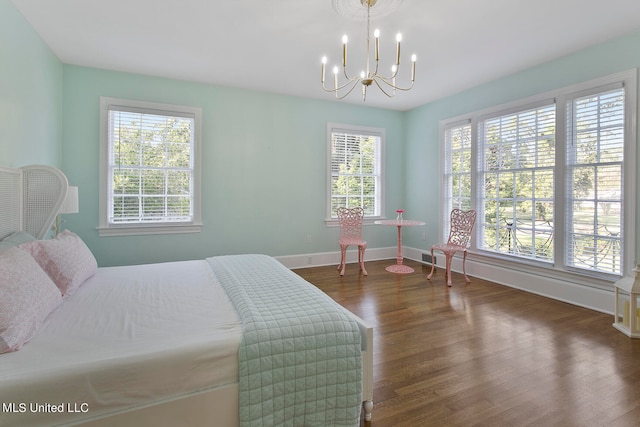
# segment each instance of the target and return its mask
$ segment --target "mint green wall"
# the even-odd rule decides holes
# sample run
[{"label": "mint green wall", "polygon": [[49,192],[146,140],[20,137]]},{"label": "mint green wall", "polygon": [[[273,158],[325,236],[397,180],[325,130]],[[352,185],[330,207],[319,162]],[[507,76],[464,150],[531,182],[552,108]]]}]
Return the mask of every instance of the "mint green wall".
[{"label": "mint green wall", "polygon": [[[586,49],[579,52],[508,77],[491,82],[415,109],[406,113],[406,159],[405,192],[407,196],[406,206],[419,217],[427,221],[427,241],[422,240],[422,234],[410,229],[406,230],[403,242],[410,247],[426,249],[439,240],[439,208],[438,203],[440,192],[438,185],[441,174],[439,148],[439,122],[443,120],[559,88],[611,74],[640,67],[640,33],[639,33]],[[636,254],[638,254],[638,236],[636,236]],[[640,227],[636,223],[636,230],[640,233]],[[640,204],[640,194],[636,199]],[[639,183],[635,190],[640,189]]]},{"label": "mint green wall", "polygon": [[0,0],[0,165],[14,167],[36,164],[60,165],[61,133],[61,109],[62,65],[9,0]]},{"label": "mint green wall", "polygon": [[[102,266],[201,258],[212,255],[253,252],[276,256],[337,251],[338,228],[325,226],[326,124],[332,122],[386,128],[386,205],[391,212],[402,203],[403,169],[403,113],[331,102],[292,97],[65,65],[63,75],[63,169],[71,184],[79,186],[80,214],[67,216],[69,228],[81,235]],[[201,233],[191,234],[120,237],[98,237],[99,100],[100,96],[116,97],[201,107],[203,112],[202,189],[204,226]],[[370,247],[387,247],[394,241],[393,231],[387,227],[369,226],[364,231]],[[312,235],[312,243],[306,241],[306,235]]]}]

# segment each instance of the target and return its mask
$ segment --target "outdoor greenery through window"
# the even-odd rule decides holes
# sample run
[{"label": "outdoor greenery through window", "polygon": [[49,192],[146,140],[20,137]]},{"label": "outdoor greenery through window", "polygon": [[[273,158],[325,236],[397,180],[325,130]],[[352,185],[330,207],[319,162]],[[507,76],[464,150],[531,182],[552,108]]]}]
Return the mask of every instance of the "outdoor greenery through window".
[{"label": "outdoor greenery through window", "polygon": [[[597,274],[620,276],[625,274],[625,252],[633,253],[632,242],[625,242],[625,225],[630,229],[635,218],[625,215],[625,196],[627,209],[635,204],[634,191],[625,191],[625,171],[635,170],[634,141],[625,145],[626,123],[636,114],[634,102],[625,102],[629,94],[628,85],[635,87],[635,73],[632,78],[626,74],[614,81],[604,79],[596,84],[580,85],[506,107],[475,113],[443,123],[442,142],[444,146],[444,195],[443,204],[444,232],[448,231],[446,220],[452,208],[475,209],[479,212],[471,248],[476,253],[539,266],[592,275]],[[634,261],[626,258],[627,265]]]},{"label": "outdoor greenery through window", "polygon": [[330,157],[329,162],[330,171],[329,218],[337,218],[336,210],[340,207],[363,207],[366,217],[373,217],[380,216],[381,208],[381,150],[384,133],[382,129],[359,128],[329,124],[328,128]]},{"label": "outdoor greenery through window", "polygon": [[126,102],[110,103],[105,110],[107,141],[106,187],[107,191],[106,226],[155,225],[169,225],[192,224],[196,215],[195,195],[196,175],[195,161],[196,131],[196,115],[193,111],[154,109],[155,105],[130,105]]},{"label": "outdoor greenery through window", "polygon": [[471,125],[467,119],[461,124],[455,124],[445,129],[444,137],[445,145],[445,158],[449,160],[444,164],[444,188],[446,188],[443,204],[445,224],[443,232],[443,240],[447,240],[450,226],[448,213],[453,209],[467,210],[471,209],[472,190],[471,183],[471,174],[472,170],[471,165],[472,157],[471,144],[472,138],[471,129]]},{"label": "outdoor greenery through window", "polygon": [[484,120],[479,131],[480,146],[478,167],[480,183],[478,201],[483,214],[480,218],[484,221],[480,226],[484,231],[480,237],[478,248],[544,261],[553,261],[553,253],[555,134],[555,105],[551,104]]}]

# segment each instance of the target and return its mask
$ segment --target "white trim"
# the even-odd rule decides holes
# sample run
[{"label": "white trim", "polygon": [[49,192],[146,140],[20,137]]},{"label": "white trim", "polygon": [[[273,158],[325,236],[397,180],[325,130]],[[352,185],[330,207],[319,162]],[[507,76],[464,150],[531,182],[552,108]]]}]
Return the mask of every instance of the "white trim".
[{"label": "white trim", "polygon": [[200,224],[190,224],[186,225],[176,224],[164,224],[160,226],[156,225],[138,226],[124,226],[101,228],[97,228],[100,237],[122,236],[139,235],[164,234],[197,233],[201,231],[202,225]]},{"label": "white trim", "polygon": [[[385,216],[369,216],[371,217],[367,217],[363,218],[363,225],[375,225],[375,221],[387,219]],[[328,227],[339,227],[339,220],[336,218],[325,218],[325,225]]]},{"label": "white trim", "polygon": [[[338,266],[341,254],[339,250],[335,251],[318,253],[299,254],[295,255],[279,256],[274,257],[289,269],[307,268],[333,265]],[[397,246],[392,247],[366,249],[365,254],[365,262],[370,261],[389,259],[391,263],[395,262],[397,250]],[[354,246],[354,250],[347,250],[346,263],[357,263],[357,250]],[[355,264],[353,268],[359,268]]]}]

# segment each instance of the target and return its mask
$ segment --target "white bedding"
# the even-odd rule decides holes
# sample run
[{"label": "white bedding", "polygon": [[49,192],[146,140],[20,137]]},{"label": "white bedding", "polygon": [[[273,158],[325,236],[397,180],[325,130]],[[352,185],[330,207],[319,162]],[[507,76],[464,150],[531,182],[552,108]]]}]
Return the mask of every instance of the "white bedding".
[{"label": "white bedding", "polygon": [[[238,382],[237,352],[242,336],[242,326],[236,311],[205,260],[124,267],[102,268],[52,314],[37,335],[19,351],[2,355],[0,359],[0,400],[3,406],[0,416],[0,426],[54,425],[89,419],[133,407],[148,405]],[[62,413],[52,412],[54,407],[63,409]],[[104,310],[105,300],[110,301],[108,310]]]}]

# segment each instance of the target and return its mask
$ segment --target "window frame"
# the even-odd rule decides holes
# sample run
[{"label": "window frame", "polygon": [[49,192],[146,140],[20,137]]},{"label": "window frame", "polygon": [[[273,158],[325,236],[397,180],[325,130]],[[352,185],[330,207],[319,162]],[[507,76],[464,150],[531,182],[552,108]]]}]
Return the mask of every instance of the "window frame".
[{"label": "window frame", "polygon": [[[201,212],[201,136],[202,108],[118,98],[100,97],[100,157],[99,222],[98,231],[100,236],[114,236],[160,234],[193,233],[200,232],[202,227]],[[111,142],[109,138],[109,111],[119,110],[170,116],[186,116],[194,119],[193,133],[192,162],[193,190],[192,194],[193,211],[191,221],[171,222],[159,222],[145,223],[139,222],[118,224],[109,222],[110,184],[110,160]]]},{"label": "window frame", "polygon": [[[489,108],[440,121],[441,167],[445,172],[447,160],[444,133],[446,129],[467,121],[472,124],[472,204],[477,210],[479,189],[479,126],[485,118],[498,116],[512,112],[523,111],[532,106],[553,99],[556,105],[554,187],[554,256],[550,263],[514,257],[482,250],[478,248],[479,237],[482,231],[480,227],[474,227],[474,233],[469,250],[469,258],[501,268],[514,269],[542,276],[595,287],[608,288],[611,282],[631,273],[635,265],[635,239],[636,227],[634,214],[636,205],[637,131],[637,70],[633,69],[606,76]],[[622,225],[625,236],[631,236],[623,240],[623,266],[621,275],[600,272],[575,268],[567,265],[565,243],[568,231],[565,225],[567,174],[569,170],[566,161],[567,127],[567,103],[585,94],[600,93],[615,85],[625,88],[624,113],[624,139],[623,214]],[[448,213],[445,201],[447,190],[443,187],[446,183],[443,173],[440,218],[441,235],[447,232]]]},{"label": "window frame", "polygon": [[363,222],[365,224],[372,224],[376,220],[383,218],[385,200],[384,195],[384,167],[385,139],[386,131],[384,128],[380,128],[328,122],[326,129],[327,152],[326,169],[326,202],[325,223],[329,226],[338,226],[338,221],[337,217],[332,211],[332,145],[333,133],[346,133],[375,136],[379,141],[375,155],[375,168],[376,185],[377,189],[375,197],[375,215],[365,215]]}]

